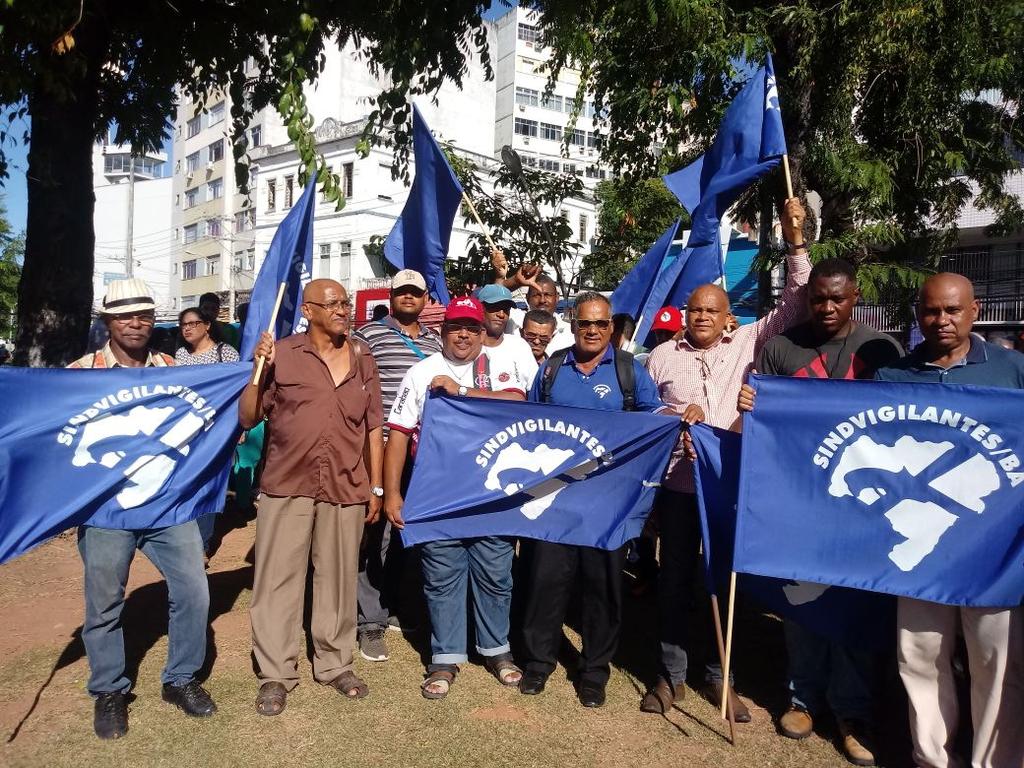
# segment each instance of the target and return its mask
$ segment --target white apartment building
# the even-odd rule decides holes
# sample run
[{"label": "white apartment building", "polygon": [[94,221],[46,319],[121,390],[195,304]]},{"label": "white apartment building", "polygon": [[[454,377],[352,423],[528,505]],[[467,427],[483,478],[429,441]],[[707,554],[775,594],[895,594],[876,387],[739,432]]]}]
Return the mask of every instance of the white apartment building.
[{"label": "white apartment building", "polygon": [[[173,248],[172,209],[172,179],[165,175],[167,156],[161,152],[141,152],[134,155],[131,146],[117,146],[101,140],[93,147],[93,185],[95,197],[94,222],[95,236],[93,286],[93,310],[98,313],[107,286],[111,281],[128,277],[129,236],[131,240],[132,276],[142,279],[151,287],[157,306],[157,317],[162,320],[175,315],[169,281],[169,270]],[[129,211],[131,211],[131,230],[129,234]],[[129,170],[134,178],[129,180]]]}]

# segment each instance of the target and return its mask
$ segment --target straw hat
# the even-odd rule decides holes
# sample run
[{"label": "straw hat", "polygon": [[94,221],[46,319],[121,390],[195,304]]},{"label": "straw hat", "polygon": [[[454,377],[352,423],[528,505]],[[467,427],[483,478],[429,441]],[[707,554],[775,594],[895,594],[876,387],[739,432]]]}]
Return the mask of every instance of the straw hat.
[{"label": "straw hat", "polygon": [[155,310],[156,305],[149,288],[145,282],[136,278],[111,281],[103,300],[101,314],[110,315],[128,314],[150,310]]}]

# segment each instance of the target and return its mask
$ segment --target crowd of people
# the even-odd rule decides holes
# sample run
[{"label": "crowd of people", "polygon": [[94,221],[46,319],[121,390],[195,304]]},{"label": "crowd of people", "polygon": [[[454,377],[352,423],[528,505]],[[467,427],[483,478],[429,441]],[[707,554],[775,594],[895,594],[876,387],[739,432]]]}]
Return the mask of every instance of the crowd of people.
[{"label": "crowd of people", "polygon": [[[656,344],[644,361],[631,354],[632,318],[613,316],[609,298],[593,291],[577,295],[571,320],[557,313],[558,287],[533,264],[509,273],[501,253],[495,253],[496,281],[449,303],[439,333],[419,323],[428,299],[423,275],[404,269],[392,278],[389,312],[354,331],[351,300],[342,284],[316,279],[305,287],[301,303],[308,330],[279,340],[263,333],[254,354],[267,362],[239,402],[241,427],[267,426],[257,516],[251,622],[258,686],[254,707],[262,716],[280,715],[300,678],[298,637],[309,561],[313,562],[311,634],[314,679],[355,700],[370,693],[356,669],[355,652],[372,663],[388,660],[387,628],[409,628],[401,606],[422,600],[430,626],[430,659],[419,685],[425,699],[449,696],[469,655],[468,641],[499,684],[540,696],[555,668],[571,595],[580,592],[582,650],[574,681],[581,706],[601,707],[622,628],[625,548],[609,550],[497,536],[431,542],[410,550],[402,546],[403,509],[427,400],[432,394],[531,401],[604,410],[661,412],[679,416],[680,436],[651,513],[646,546],[634,542],[635,552],[656,564],[658,673],[638,704],[643,712],[664,714],[685,696],[691,650],[704,622],[691,626],[687,611],[701,545],[689,426],[699,422],[739,431],[742,413],[757,408],[748,373],[817,378],[952,382],[1024,389],[1024,356],[971,334],[979,311],[970,281],[960,275],[938,274],[925,281],[916,310],[923,342],[907,354],[893,338],[852,319],[859,294],[854,267],[833,258],[811,265],[803,235],[804,210],[797,198],[785,201],[781,219],[787,247],[787,283],[777,307],[754,323],[737,327],[726,292],[712,283],[695,288],[684,308],[665,307],[653,323]],[[960,719],[953,671],[956,637],[963,632],[971,681],[972,766],[990,768],[1020,766],[1024,748],[1023,609],[954,608],[900,597],[894,651],[909,701],[914,760],[921,767],[943,768],[960,764],[953,746]],[[127,692],[120,614],[130,560],[139,548],[159,567],[170,590],[169,653],[162,696],[192,716],[211,716],[217,707],[195,676],[203,663],[208,602],[202,526],[193,522],[161,530],[121,531],[82,527],[78,538],[85,568],[86,616],[83,636],[91,668],[88,690],[95,698],[95,731],[103,739],[127,733]],[[777,725],[791,739],[805,739],[828,709],[837,721],[842,753],[855,765],[875,765],[876,654],[830,641],[787,619],[789,705]],[[202,307],[182,311],[179,323],[184,343],[172,356],[151,349],[154,304],[139,280],[112,283],[102,310],[109,341],[70,367],[99,368],[214,363],[238,358]],[[750,722],[751,712],[713,658],[704,663],[702,694],[717,707],[726,701],[737,723]],[[517,309],[512,291],[524,287],[529,310]],[[522,600],[522,614],[512,623],[513,592]]]}]

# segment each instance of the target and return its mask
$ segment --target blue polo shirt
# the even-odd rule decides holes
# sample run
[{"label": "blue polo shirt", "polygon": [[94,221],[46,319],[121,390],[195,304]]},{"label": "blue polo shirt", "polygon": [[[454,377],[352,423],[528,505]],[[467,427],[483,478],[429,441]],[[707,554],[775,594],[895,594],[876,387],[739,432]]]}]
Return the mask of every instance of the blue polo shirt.
[{"label": "blue polo shirt", "polygon": [[[549,401],[554,404],[603,410],[622,411],[623,401],[615,366],[613,349],[609,344],[600,362],[591,374],[585,374],[577,368],[573,348],[569,349],[562,365],[559,369],[552,384]],[[657,388],[650,375],[641,364],[633,360],[635,383],[635,410],[651,412],[664,407],[658,396]],[[546,360],[539,368],[528,396],[529,401],[541,402],[544,376],[550,360]]]},{"label": "blue polo shirt", "polygon": [[925,360],[924,344],[920,344],[909,354],[892,364],[879,369],[875,376],[876,380],[892,382],[943,383],[1024,389],[1024,354],[988,343],[972,335],[968,354],[957,363],[947,369]]}]

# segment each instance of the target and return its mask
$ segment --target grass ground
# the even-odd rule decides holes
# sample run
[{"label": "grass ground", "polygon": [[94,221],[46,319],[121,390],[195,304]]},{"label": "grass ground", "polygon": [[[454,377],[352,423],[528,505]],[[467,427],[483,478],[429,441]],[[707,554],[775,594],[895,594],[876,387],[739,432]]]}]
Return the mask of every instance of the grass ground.
[{"label": "grass ground", "polygon": [[[82,614],[80,565],[73,539],[60,538],[0,569],[0,701],[0,766],[235,766],[239,765],[328,766],[479,766],[540,767],[607,766],[824,767],[846,766],[826,732],[798,743],[776,736],[772,716],[783,704],[784,659],[778,623],[771,618],[745,612],[737,630],[736,664],[740,691],[751,704],[754,722],[738,728],[737,746],[727,743],[728,725],[693,691],[666,717],[639,713],[638,701],[653,667],[653,603],[650,597],[629,602],[622,649],[610,680],[606,707],[595,710],[582,709],[561,665],[542,696],[528,697],[502,687],[477,664],[465,667],[446,701],[428,702],[419,694],[425,633],[407,638],[388,632],[391,661],[377,664],[359,661],[357,671],[372,688],[369,699],[348,702],[331,689],[313,683],[307,659],[301,661],[302,682],[289,698],[286,712],[277,718],[259,717],[252,708],[256,687],[251,667],[248,616],[252,570],[247,558],[254,531],[252,525],[229,532],[211,565],[212,649],[207,685],[220,709],[210,720],[190,720],[160,700],[159,674],[166,654],[166,593],[153,567],[140,555],[134,564],[124,620],[130,666],[137,681],[128,737],[116,742],[99,742],[91,732],[92,705],[84,687],[88,672],[78,633]],[[568,629],[567,656],[578,638]]]}]

